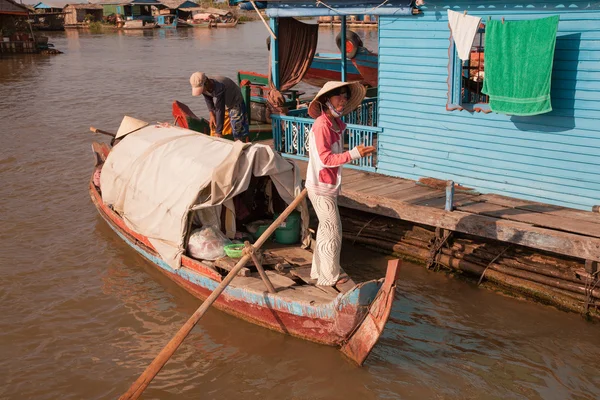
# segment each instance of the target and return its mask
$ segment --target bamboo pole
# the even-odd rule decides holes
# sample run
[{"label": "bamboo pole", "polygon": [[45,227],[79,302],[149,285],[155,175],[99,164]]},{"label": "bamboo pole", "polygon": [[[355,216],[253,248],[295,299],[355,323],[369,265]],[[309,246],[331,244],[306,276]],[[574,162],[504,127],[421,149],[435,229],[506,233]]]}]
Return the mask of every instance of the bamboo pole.
[{"label": "bamboo pole", "polygon": [[250,2],[254,8],[265,26],[268,30],[273,39],[276,40],[277,38],[273,31],[271,29],[268,23],[267,23],[253,0],[250,1]]},{"label": "bamboo pole", "polygon": [[249,242],[245,242],[246,247],[245,249],[251,256],[252,260],[258,271],[268,291],[272,294],[277,293],[269,278],[266,274],[255,252],[253,247],[251,246]]},{"label": "bamboo pole", "polygon": [[[212,304],[251,258],[251,253],[247,252],[238,262],[219,285],[186,322],[141,375],[119,399],[121,400],[138,399],[149,384],[171,357],[196,324],[201,318]],[[271,235],[307,195],[306,187],[285,210],[269,227],[259,238],[252,248],[256,249],[260,248]]]}]

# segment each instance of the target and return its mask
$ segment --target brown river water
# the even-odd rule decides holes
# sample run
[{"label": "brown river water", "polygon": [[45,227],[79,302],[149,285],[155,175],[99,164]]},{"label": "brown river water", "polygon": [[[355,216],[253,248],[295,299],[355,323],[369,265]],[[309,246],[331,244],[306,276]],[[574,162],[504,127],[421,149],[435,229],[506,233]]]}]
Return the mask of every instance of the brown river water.
[{"label": "brown river water", "polygon": [[[232,29],[94,33],[63,32],[50,34],[50,39],[64,54],[56,56],[16,56],[0,59],[0,399],[114,399],[123,393],[201,303],[173,283],[118,238],[97,214],[86,191],[93,164],[90,144],[95,138],[88,126],[115,131],[124,114],[151,121],[171,121],[171,103],[176,98],[203,115],[203,101],[191,97],[188,76],[196,70],[234,77],[237,69],[267,71],[266,31],[259,21]],[[335,349],[275,333],[210,309],[142,397],[152,399],[600,399],[600,326],[554,308],[502,296],[458,279],[425,270],[422,266],[405,264],[392,314],[382,337],[362,369],[351,364]],[[343,258],[345,268],[355,280],[383,277],[386,258],[345,242]],[[321,29],[319,51],[335,51],[334,32]],[[376,48],[377,32],[359,32],[368,47]]]}]

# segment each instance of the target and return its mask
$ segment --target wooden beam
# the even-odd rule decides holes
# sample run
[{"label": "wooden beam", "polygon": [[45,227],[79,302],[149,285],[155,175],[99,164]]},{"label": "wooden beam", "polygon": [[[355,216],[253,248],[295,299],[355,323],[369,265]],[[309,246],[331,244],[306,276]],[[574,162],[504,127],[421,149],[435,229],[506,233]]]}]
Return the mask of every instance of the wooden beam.
[{"label": "wooden beam", "polygon": [[458,232],[548,251],[587,260],[600,261],[600,239],[537,227],[525,223],[456,211],[449,212],[439,209],[396,201],[380,196],[367,195],[351,191],[344,190],[339,197],[340,206],[426,225],[447,229]]}]

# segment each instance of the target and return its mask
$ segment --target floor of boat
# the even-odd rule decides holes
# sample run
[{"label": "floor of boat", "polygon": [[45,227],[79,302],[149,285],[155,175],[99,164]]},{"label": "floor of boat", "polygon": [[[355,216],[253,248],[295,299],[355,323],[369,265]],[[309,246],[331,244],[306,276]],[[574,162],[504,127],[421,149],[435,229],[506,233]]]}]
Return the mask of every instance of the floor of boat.
[{"label": "floor of boat", "polygon": [[[345,293],[356,285],[345,272],[341,270],[341,278],[339,283],[334,287],[324,287],[316,285],[316,280],[310,279],[310,273],[312,258],[312,252],[297,245],[286,245],[269,242],[264,245],[261,251],[261,263],[278,296],[294,301],[303,301],[310,304],[319,303],[328,303],[332,301],[341,293]],[[231,282],[231,286],[247,288],[253,291],[267,293],[268,291],[254,264],[250,261]],[[214,268],[227,271],[232,269],[239,260],[234,258],[224,257],[214,262]]]}]

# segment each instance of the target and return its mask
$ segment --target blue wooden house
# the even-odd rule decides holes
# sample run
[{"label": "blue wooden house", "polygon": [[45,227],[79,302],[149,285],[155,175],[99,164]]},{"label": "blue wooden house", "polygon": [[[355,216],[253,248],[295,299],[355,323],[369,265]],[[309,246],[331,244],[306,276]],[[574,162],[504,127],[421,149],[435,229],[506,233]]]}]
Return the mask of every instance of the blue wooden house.
[{"label": "blue wooden house", "polygon": [[102,6],[104,15],[107,16],[114,14],[123,15],[126,19],[135,20],[145,20],[152,21],[154,20],[152,7],[159,8],[161,5],[158,0],[132,0],[128,1],[123,1],[101,2],[97,4]]},{"label": "blue wooden house", "polygon": [[[272,31],[276,34],[278,17],[322,16],[377,15],[379,20],[378,67],[378,96],[368,100],[371,106],[350,117],[349,145],[360,142],[377,145],[377,156],[353,166],[381,174],[417,180],[426,177],[453,181],[482,193],[491,193],[587,210],[600,203],[600,2],[574,0],[518,1],[428,0],[424,2],[404,0],[376,1],[371,0],[351,1],[329,0],[325,6],[320,2],[272,1],[264,2]],[[551,82],[552,112],[533,116],[516,116],[491,112],[480,86],[485,73],[485,27],[488,19],[509,21],[538,19],[554,15],[560,16],[556,39]],[[274,118],[275,145],[291,157],[306,157],[305,134],[312,123],[300,113]],[[448,22],[447,9],[480,17],[482,22],[467,61],[461,62],[457,55]],[[277,51],[272,51],[273,81],[277,84]],[[373,122],[367,125],[366,111]]]}]

